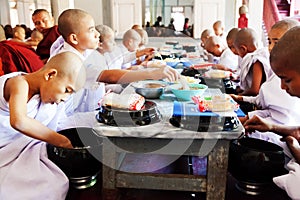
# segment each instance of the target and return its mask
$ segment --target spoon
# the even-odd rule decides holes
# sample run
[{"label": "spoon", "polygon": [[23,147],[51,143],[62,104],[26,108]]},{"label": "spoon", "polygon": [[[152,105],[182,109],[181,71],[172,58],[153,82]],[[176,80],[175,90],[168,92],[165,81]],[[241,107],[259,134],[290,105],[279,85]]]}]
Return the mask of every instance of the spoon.
[{"label": "spoon", "polygon": [[156,50],[154,52],[154,56],[160,57],[159,58],[160,60],[164,60],[163,59],[160,53]]},{"label": "spoon", "polygon": [[179,80],[182,86],[183,86],[183,90],[190,90],[190,89],[189,85],[187,81],[184,77],[185,76],[180,75],[180,79]]}]

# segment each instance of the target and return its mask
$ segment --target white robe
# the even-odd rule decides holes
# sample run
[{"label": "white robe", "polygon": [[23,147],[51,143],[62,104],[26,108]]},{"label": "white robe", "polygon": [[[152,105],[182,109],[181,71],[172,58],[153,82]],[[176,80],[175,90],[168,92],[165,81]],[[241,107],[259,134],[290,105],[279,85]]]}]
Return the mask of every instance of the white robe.
[{"label": "white robe", "polygon": [[293,159],[287,164],[287,168],[289,171],[289,173],[281,176],[274,177],[273,180],[273,181],[277,186],[286,191],[289,197],[294,200],[300,200],[300,192],[299,188],[300,182],[300,165]]},{"label": "white robe", "polygon": [[[261,86],[259,93],[256,97],[249,97],[243,96],[244,101],[254,103],[260,107],[260,110],[253,111],[248,113],[249,117],[250,118],[256,115],[266,119],[272,123],[282,124],[289,125],[300,125],[300,99],[297,97],[290,96],[286,91],[281,89],[281,79],[274,74],[270,79]],[[300,192],[299,188],[300,182],[300,165],[293,160],[295,159],[289,160],[289,161],[286,166],[287,170],[289,170],[289,173],[281,176],[274,177],[273,182],[280,188],[285,190],[290,197],[295,200],[300,200]],[[258,138],[266,141],[274,143],[282,147],[286,156],[289,158],[293,158],[293,157],[286,143],[280,140],[281,136],[271,132],[266,132],[262,133],[256,130],[250,137]]]},{"label": "white robe", "polygon": [[[255,115],[259,116],[267,120],[271,123],[282,124],[290,126],[300,125],[300,112],[299,114],[300,106],[300,99],[297,97],[290,96],[285,90],[281,89],[281,81],[279,77],[273,74],[268,81],[262,84],[258,95],[254,97],[243,96],[244,101],[256,104],[259,108],[259,109],[248,113],[249,118],[251,118]],[[290,158],[292,157],[290,151],[285,142],[283,142],[279,139],[282,137],[272,132],[262,132],[256,131],[250,135],[250,136],[274,143],[282,147],[286,155]]]},{"label": "white robe", "polygon": [[258,61],[263,64],[264,72],[266,77],[266,81],[270,78],[273,73],[273,72],[270,66],[269,59],[269,52],[267,48],[261,48],[251,53],[246,53],[248,54],[244,56],[241,63],[240,80],[240,87],[242,90],[246,90],[250,88],[252,84],[253,75],[250,70],[253,64],[257,61]]},{"label": "white robe", "polygon": [[86,68],[86,72],[87,76],[86,81],[84,88],[74,94],[67,100],[66,105],[66,112],[68,116],[72,115],[77,112],[89,112],[93,111],[99,107],[98,103],[105,93],[105,84],[103,83],[97,82],[98,77],[103,70],[108,69],[104,56],[100,54],[97,50],[90,49],[81,54],[74,48],[71,45],[64,41],[62,37],[59,37],[53,44],[51,47],[51,53],[50,57],[51,57],[59,53],[68,51],[77,54],[84,62],[84,67]]},{"label": "white robe", "polygon": [[[65,200],[69,185],[68,179],[64,173],[51,161],[47,158],[46,143],[29,137],[17,131],[10,126],[9,119],[9,106],[3,96],[3,88],[7,78],[21,74],[22,72],[8,74],[0,77],[0,132],[0,199],[7,200],[15,200],[24,199],[37,200],[41,199],[54,200]],[[45,104],[41,103],[39,95],[34,95],[29,101],[27,105],[27,115],[39,121],[50,128],[55,130],[60,116],[58,105],[54,104]]]},{"label": "white robe", "polygon": [[258,110],[253,111],[248,113],[249,118],[252,118],[255,114],[263,118],[267,118],[273,123],[283,124],[288,125],[300,125],[300,98],[289,95],[285,90],[281,89],[281,81],[279,77],[274,74],[270,78],[269,80],[262,84],[258,95],[254,97],[243,96],[243,100],[247,102],[253,103],[258,106]]},{"label": "white robe", "polygon": [[219,64],[221,64],[233,70],[234,71],[238,69],[238,56],[236,55],[227,47],[223,52],[220,57],[219,62]]},{"label": "white robe", "polygon": [[129,52],[127,48],[122,44],[121,44],[117,46],[116,46],[112,52],[108,52],[104,53],[104,54],[108,68],[111,69],[125,69],[131,66],[131,62],[135,60],[136,56],[136,52]]}]

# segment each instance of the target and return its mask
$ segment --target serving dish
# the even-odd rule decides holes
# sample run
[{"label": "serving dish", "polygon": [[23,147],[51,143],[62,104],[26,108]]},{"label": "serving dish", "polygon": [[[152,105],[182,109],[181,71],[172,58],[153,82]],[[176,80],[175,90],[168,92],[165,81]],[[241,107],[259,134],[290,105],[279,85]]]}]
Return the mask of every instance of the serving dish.
[{"label": "serving dish", "polygon": [[231,74],[231,72],[223,70],[213,69],[210,70],[206,72],[205,71],[205,76],[209,78],[214,78],[218,79],[229,78]]},{"label": "serving dish", "polygon": [[132,87],[136,88],[135,89],[135,92],[139,94],[148,99],[158,99],[164,92],[168,84],[167,83],[163,81],[147,80],[145,81],[140,81],[133,83],[132,82]]},{"label": "serving dish", "polygon": [[191,88],[188,90],[184,90],[182,84],[178,83],[180,84],[175,84],[168,86],[170,87],[173,94],[180,100],[187,101],[191,101],[193,96],[201,96],[207,89],[208,88],[207,85],[195,83],[190,83],[187,85]]}]

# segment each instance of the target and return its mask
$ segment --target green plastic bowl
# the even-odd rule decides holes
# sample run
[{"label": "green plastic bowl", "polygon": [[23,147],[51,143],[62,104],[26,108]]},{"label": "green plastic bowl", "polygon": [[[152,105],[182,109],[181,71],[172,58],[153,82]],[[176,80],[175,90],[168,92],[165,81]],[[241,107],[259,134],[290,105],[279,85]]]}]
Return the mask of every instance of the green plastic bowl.
[{"label": "green plastic bowl", "polygon": [[170,86],[172,93],[176,96],[178,100],[189,101],[191,101],[193,96],[199,96],[203,95],[203,93],[207,90],[208,86],[203,84],[191,83],[190,82],[189,87],[193,89],[187,90],[183,90],[181,84],[175,84]]}]

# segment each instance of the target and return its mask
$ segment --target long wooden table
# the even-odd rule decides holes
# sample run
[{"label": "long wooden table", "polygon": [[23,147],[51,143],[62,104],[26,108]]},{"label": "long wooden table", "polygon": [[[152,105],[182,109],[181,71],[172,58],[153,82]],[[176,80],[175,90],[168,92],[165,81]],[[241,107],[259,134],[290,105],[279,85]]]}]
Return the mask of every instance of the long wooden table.
[{"label": "long wooden table", "polygon": [[[174,127],[168,122],[172,114],[173,102],[169,100],[155,100],[163,118],[161,122],[149,125],[132,128],[133,127],[115,127],[102,124],[96,124],[94,128],[98,135],[103,137],[103,144],[102,161],[103,165],[102,176],[103,191],[102,194],[104,199],[118,199],[118,188],[125,188],[169,190],[200,192],[206,192],[206,200],[221,200],[225,198],[229,148],[230,140],[239,137],[244,130],[241,124],[237,128],[232,131],[212,130],[205,132],[197,132]],[[184,174],[157,174],[149,172],[136,173],[121,171],[119,170],[125,155],[130,153],[160,154],[167,155],[180,156],[184,155],[193,156],[207,156],[208,160],[207,169],[207,176]]]}]

